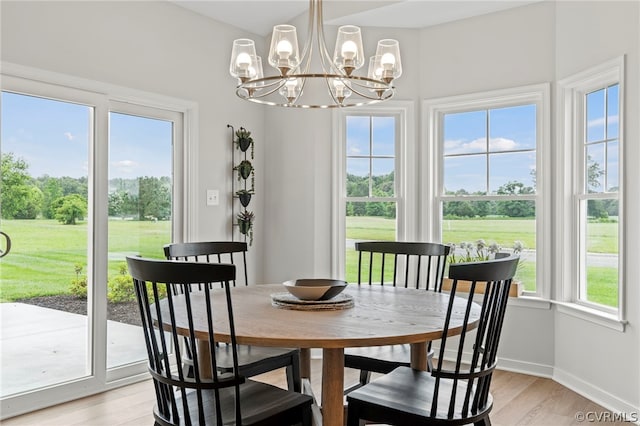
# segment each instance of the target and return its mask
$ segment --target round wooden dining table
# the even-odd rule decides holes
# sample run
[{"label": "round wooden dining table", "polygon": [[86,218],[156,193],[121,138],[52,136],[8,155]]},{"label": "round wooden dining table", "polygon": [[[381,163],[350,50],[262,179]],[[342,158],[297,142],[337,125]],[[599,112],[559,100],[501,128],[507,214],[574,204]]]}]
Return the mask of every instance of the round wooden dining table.
[{"label": "round wooden dining table", "polygon": [[[411,344],[411,364],[413,368],[427,370],[427,343],[442,338],[445,318],[450,297],[445,293],[388,286],[348,285],[344,293],[353,297],[353,306],[345,309],[333,310],[292,310],[272,305],[272,295],[285,292],[284,286],[268,284],[232,288],[231,294],[236,335],[238,344],[279,347],[293,347],[302,349],[301,368],[303,379],[310,376],[310,348],[322,348],[322,425],[327,426],[343,425],[344,419],[343,391],[344,387],[344,349],[348,347],[361,347],[403,344]],[[226,312],[226,301],[219,289],[212,291],[213,321],[216,339],[225,342],[229,342],[229,324]],[[460,334],[464,323],[466,299],[455,297],[448,335]],[[208,338],[204,303],[197,303],[198,294],[192,297],[194,324],[197,336],[200,329],[202,339]],[[479,318],[480,306],[473,303],[467,323],[468,328],[474,327]],[[181,317],[177,307],[176,316]]]}]

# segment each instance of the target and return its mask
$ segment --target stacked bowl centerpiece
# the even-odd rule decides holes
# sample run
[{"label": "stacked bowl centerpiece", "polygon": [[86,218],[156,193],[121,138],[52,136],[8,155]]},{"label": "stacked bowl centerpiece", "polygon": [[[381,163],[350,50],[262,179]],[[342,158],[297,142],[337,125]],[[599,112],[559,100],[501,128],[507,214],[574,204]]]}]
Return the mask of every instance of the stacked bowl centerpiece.
[{"label": "stacked bowl centerpiece", "polygon": [[332,299],[340,293],[346,288],[347,284],[346,281],[330,279],[298,279],[284,282],[283,284],[285,287],[292,295],[301,300],[310,301],[323,301]]}]

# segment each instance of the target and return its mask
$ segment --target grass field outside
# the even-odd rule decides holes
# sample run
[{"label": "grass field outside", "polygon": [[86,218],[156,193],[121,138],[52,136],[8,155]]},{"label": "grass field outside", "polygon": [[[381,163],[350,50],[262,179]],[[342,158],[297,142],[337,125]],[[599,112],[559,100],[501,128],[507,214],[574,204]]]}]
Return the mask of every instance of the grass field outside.
[{"label": "grass field outside", "polygon": [[[86,274],[87,256],[87,224],[63,225],[53,220],[2,220],[2,229],[12,237],[13,244],[11,253],[0,261],[0,300],[4,302],[29,297],[63,294],[68,294],[71,281],[76,278],[75,266],[82,265]],[[529,291],[535,290],[534,234],[535,221],[523,219],[511,220],[446,220],[443,224],[443,242],[458,244],[462,241],[473,242],[481,237],[488,243],[495,241],[506,248],[511,248],[515,240],[522,241],[529,255],[517,276]],[[109,277],[117,274],[127,255],[139,255],[155,258],[163,258],[162,246],[170,242],[171,225],[169,221],[149,221],[109,220]],[[347,217],[347,239],[352,241],[365,240],[395,240],[395,220],[376,217],[353,217]],[[588,268],[589,284],[587,291],[589,300],[611,306],[617,305],[617,269],[593,266]],[[588,250],[594,253],[613,253],[617,251],[617,239],[612,231],[615,223],[598,223],[588,227],[594,238],[588,238],[595,243]],[[349,244],[346,253],[346,278],[350,283],[357,280],[357,254]]]},{"label": "grass field outside", "polygon": [[[487,244],[495,242],[508,251],[512,249],[515,241],[521,241],[525,248],[522,255],[522,261],[515,278],[522,282],[526,291],[536,291],[535,240],[535,219],[520,219],[504,218],[488,219],[481,219],[443,220],[442,241],[446,244],[453,243],[459,246],[461,242],[473,243],[477,240],[484,239]],[[346,237],[348,241],[370,240],[395,241],[395,220],[380,217],[348,216],[346,220]],[[590,301],[616,307],[618,296],[618,276],[616,268],[589,266],[588,271],[588,283],[587,294]],[[593,253],[617,253],[618,242],[616,229],[617,223],[590,223],[588,252]],[[345,264],[346,280],[350,282],[357,282],[358,255],[351,244],[347,243]],[[379,276],[380,268],[373,272]],[[387,275],[385,279],[392,279]]]},{"label": "grass field outside", "polygon": [[[71,281],[76,278],[75,265],[83,265],[83,273],[87,273],[87,224],[63,225],[54,220],[2,220],[2,229],[12,237],[12,248],[10,254],[0,260],[0,298],[2,302],[11,301],[22,298],[62,294],[68,294]],[[109,222],[109,277],[119,273],[120,266],[124,264],[126,255],[141,255],[146,257],[163,258],[162,246],[170,242],[171,226],[170,221],[134,221],[114,220]]]}]

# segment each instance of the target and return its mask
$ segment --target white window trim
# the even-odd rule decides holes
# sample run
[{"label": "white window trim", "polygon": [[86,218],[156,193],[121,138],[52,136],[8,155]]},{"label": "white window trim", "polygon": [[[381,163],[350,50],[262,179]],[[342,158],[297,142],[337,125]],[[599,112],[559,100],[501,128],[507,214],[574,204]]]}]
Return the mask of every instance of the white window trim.
[{"label": "white window trim", "polygon": [[536,126],[537,133],[536,156],[536,204],[536,292],[525,292],[523,299],[532,298],[547,300],[551,299],[551,243],[552,227],[551,223],[550,194],[550,87],[548,83],[532,85],[449,97],[423,100],[423,138],[426,142],[425,148],[421,154],[421,160],[425,170],[436,170],[437,174],[431,174],[433,181],[427,181],[428,175],[422,177],[423,197],[421,197],[421,217],[432,218],[429,225],[429,230],[424,237],[430,240],[441,237],[442,213],[436,207],[439,203],[439,196],[444,185],[441,148],[438,142],[442,131],[441,118],[445,113],[487,109],[535,102],[538,111]]},{"label": "white window trim", "polygon": [[347,109],[338,109],[333,111],[332,120],[333,135],[332,164],[332,197],[333,203],[331,211],[332,236],[331,247],[331,271],[333,276],[340,277],[345,277],[345,220],[346,196],[343,183],[346,178],[346,139],[345,116],[355,114],[378,115],[386,114],[399,115],[399,144],[396,148],[396,171],[401,172],[396,174],[396,214],[398,226],[397,233],[400,240],[414,239],[418,238],[416,214],[418,206],[417,199],[418,195],[417,188],[418,179],[417,172],[417,150],[415,132],[415,109],[413,101],[388,101],[373,107],[351,107]]},{"label": "white window trim", "polygon": [[[182,133],[183,154],[174,152],[174,177],[182,177],[182,182],[175,185],[174,189],[183,193],[182,204],[174,203],[178,208],[174,209],[174,222],[182,224],[172,232],[174,239],[179,240],[192,237],[197,219],[197,158],[197,124],[198,108],[196,103],[96,81],[2,61],[0,65],[0,90],[79,103],[94,107],[95,120],[91,131],[95,140],[89,148],[90,166],[93,170],[89,183],[94,188],[108,188],[108,168],[105,162],[98,159],[108,158],[108,109],[118,104],[131,104],[141,108],[148,107],[182,114],[183,128],[174,130]],[[107,331],[106,322],[91,321],[90,326],[93,345],[91,364],[93,371],[87,377],[71,382],[2,399],[0,409],[4,417],[9,417],[118,387],[149,377],[142,362],[136,366],[125,366],[107,371]],[[94,285],[88,295],[95,307],[95,316],[106,318],[106,299],[97,295],[106,294],[107,281],[101,278],[107,276],[107,227],[95,226],[90,240],[99,242],[90,247],[90,261]],[[101,224],[107,220],[108,210],[106,196],[90,203],[89,213],[90,221]],[[98,247],[104,256],[96,255],[93,247]]]},{"label": "white window trim", "polygon": [[[555,156],[557,160],[555,174],[557,176],[555,217],[562,222],[557,224],[559,243],[556,254],[557,266],[554,277],[557,284],[557,298],[560,312],[601,324],[623,332],[626,324],[626,303],[625,298],[626,270],[624,261],[625,232],[624,203],[625,196],[624,173],[624,97],[625,88],[624,79],[625,57],[621,56],[558,81],[557,130]],[[583,156],[573,154],[583,149],[579,136],[583,133],[580,127],[584,119],[580,118],[584,112],[583,98],[586,93],[615,83],[619,84],[619,134],[618,141],[620,154],[618,204],[619,213],[618,288],[618,310],[579,300],[578,289],[579,263],[574,261],[579,257],[579,225],[575,219],[577,215],[577,204],[576,200],[583,191],[579,191],[579,185],[584,183],[581,174],[583,168],[577,161],[584,161]]]}]

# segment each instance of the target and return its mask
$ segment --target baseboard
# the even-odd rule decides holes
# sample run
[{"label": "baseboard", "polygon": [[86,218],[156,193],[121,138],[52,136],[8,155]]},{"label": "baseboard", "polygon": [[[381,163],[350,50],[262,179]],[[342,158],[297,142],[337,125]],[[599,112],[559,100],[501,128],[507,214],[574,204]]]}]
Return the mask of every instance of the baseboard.
[{"label": "baseboard", "polygon": [[624,416],[619,420],[633,422],[640,425],[640,407],[635,407],[627,401],[625,401],[616,396],[604,391],[585,381],[563,370],[555,368],[552,379],[566,387],[612,412]]},{"label": "baseboard", "polygon": [[553,378],[553,374],[554,370],[552,366],[548,365],[535,363],[516,360],[499,357],[498,360],[497,369],[539,377],[548,378]]}]

